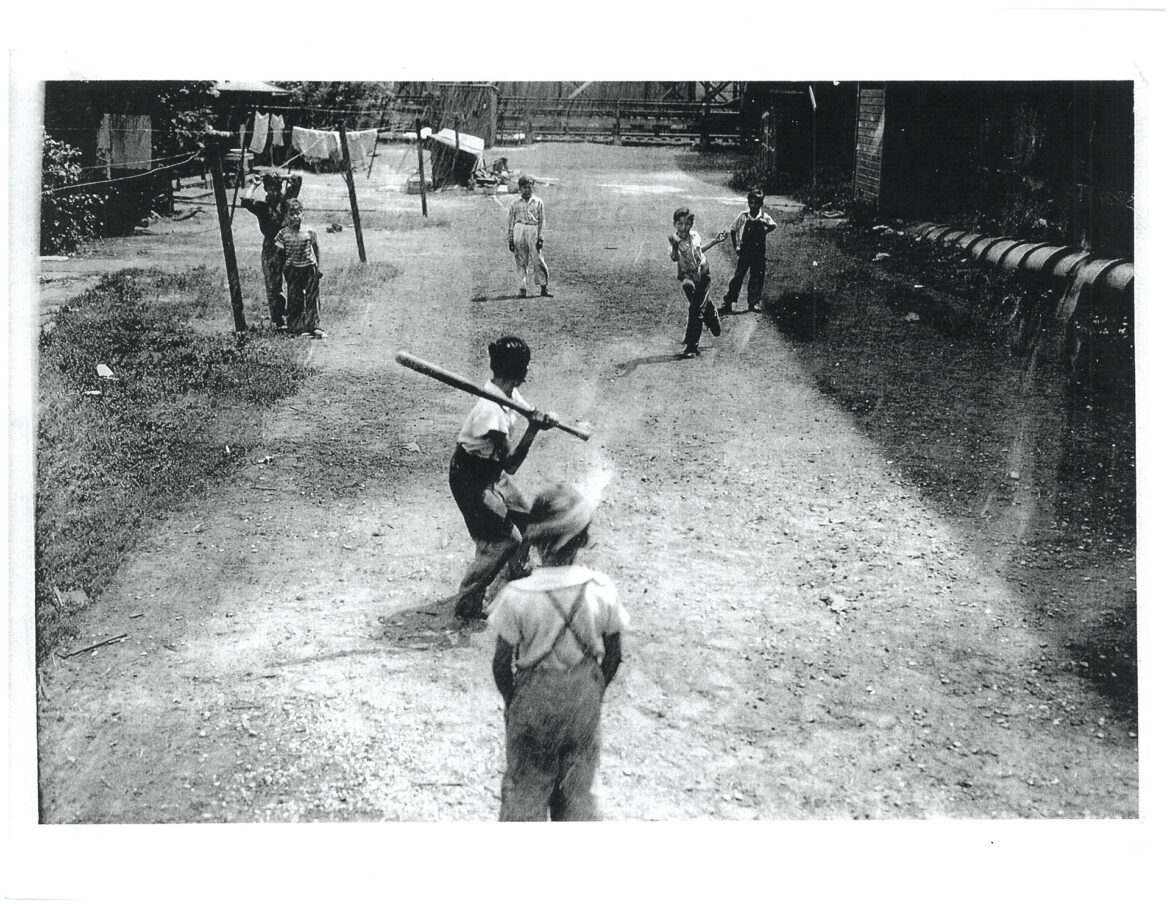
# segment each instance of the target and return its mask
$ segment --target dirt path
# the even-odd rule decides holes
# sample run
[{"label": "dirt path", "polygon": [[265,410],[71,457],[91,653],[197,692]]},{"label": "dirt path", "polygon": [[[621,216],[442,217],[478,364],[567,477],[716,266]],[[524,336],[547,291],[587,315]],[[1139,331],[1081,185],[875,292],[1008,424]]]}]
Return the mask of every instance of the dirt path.
[{"label": "dirt path", "polygon": [[[793,341],[768,316],[733,315],[697,361],[678,360],[685,309],[664,250],[671,210],[688,202],[711,235],[742,206],[718,172],[679,168],[672,150],[547,146],[510,152],[511,163],[557,180],[540,188],[552,218],[547,248],[557,299],[504,299],[512,286],[500,205],[491,197],[443,192],[430,205],[449,225],[409,230],[369,227],[366,248],[386,279],[336,300],[326,342],[299,340],[319,370],[300,394],[271,413],[256,462],[161,525],[140,547],[81,625],[83,639],[129,632],[128,641],[45,667],[39,738],[43,819],[49,822],[492,820],[503,762],[502,708],[491,681],[489,634],[457,629],[438,601],[453,589],[471,548],[445,485],[446,457],[469,400],[393,365],[398,347],[470,374],[483,374],[486,341],[508,331],[527,336],[535,351],[526,397],[596,427],[587,445],[557,431],[542,437],[519,477],[527,488],[563,478],[605,487],[590,563],[613,576],[633,617],[625,662],[607,698],[599,798],[607,818],[631,820],[937,816],[1136,816],[1138,746],[1131,727],[1081,676],[1044,666],[1052,638],[971,532],[938,506],[816,382]],[[788,221],[774,255],[769,294],[809,287],[848,267],[793,206],[771,205]],[[337,286],[361,287],[353,254],[348,230],[322,250]],[[392,218],[418,200],[371,192]],[[731,264],[714,252],[715,287],[725,286]],[[305,190],[342,198],[339,179]]]}]

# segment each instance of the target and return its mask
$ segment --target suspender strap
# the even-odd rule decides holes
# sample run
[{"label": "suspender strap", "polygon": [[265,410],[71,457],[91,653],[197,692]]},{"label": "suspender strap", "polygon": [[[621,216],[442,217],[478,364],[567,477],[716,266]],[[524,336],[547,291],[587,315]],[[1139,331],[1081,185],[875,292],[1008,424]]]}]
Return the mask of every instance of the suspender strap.
[{"label": "suspender strap", "polygon": [[563,622],[557,635],[546,654],[539,660],[531,665],[530,668],[536,668],[549,655],[553,653],[567,632],[571,631],[577,643],[582,649],[582,656],[574,665],[578,664],[590,655],[590,644],[584,640],[573,626],[572,622],[583,601],[589,582],[587,581],[581,586],[567,615],[551,594],[547,598],[551,604],[561,617]]}]

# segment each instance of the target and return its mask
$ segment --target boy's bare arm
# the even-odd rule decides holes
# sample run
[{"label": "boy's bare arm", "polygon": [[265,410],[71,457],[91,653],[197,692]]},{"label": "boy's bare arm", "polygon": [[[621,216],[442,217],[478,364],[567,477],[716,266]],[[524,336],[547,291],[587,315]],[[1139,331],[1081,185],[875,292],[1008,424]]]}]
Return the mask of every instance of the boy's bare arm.
[{"label": "boy's bare arm", "polygon": [[510,703],[515,691],[515,681],[512,667],[514,652],[514,647],[502,638],[498,636],[496,648],[492,663],[492,671],[496,686],[504,700],[506,705]]},{"label": "boy's bare arm", "polygon": [[728,233],[725,231],[720,233],[705,245],[702,246],[701,250],[705,252],[716,245],[724,241],[728,238]]}]

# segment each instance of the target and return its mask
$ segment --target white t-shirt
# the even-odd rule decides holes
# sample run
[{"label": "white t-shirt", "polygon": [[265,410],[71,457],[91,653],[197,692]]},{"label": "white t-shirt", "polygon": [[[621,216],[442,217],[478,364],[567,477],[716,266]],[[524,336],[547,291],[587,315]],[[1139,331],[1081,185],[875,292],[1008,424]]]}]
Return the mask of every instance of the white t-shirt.
[{"label": "white t-shirt", "polygon": [[[517,668],[527,668],[537,664],[542,668],[565,671],[580,663],[583,651],[599,660],[604,654],[603,634],[619,633],[629,625],[629,614],[618,601],[616,588],[605,575],[580,565],[537,568],[532,575],[507,584],[492,603],[489,612],[488,623],[502,639],[517,649]],[[572,630],[566,630],[553,648],[565,620],[558,608],[567,616],[584,584],[584,597],[572,620]],[[589,649],[584,651],[576,635],[589,644]]]},{"label": "white t-shirt", "polygon": [[[456,441],[469,453],[485,459],[491,457],[494,449],[489,433],[494,431],[502,433],[509,438],[509,446],[512,445],[512,433],[520,422],[526,420],[519,412],[488,399],[478,398],[465,420]],[[503,391],[490,380],[484,384],[484,390],[503,396]],[[513,388],[510,398],[517,403],[528,407],[528,403],[522,398],[517,390]]]}]

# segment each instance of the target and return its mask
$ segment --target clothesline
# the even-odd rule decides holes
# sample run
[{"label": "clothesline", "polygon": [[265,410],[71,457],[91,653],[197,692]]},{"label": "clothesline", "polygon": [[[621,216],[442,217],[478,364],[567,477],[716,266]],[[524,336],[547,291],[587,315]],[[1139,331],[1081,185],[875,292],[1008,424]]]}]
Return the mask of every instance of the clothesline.
[{"label": "clothesline", "polygon": [[201,155],[203,151],[198,151],[193,153],[180,162],[164,166],[122,177],[117,177],[85,183],[78,183],[42,190],[41,195],[53,194],[64,191],[71,191],[81,188],[109,184],[143,178],[158,172],[177,168]]},{"label": "clothesline", "polygon": [[162,163],[169,161],[188,157],[186,152],[165,157],[139,160],[123,161],[116,165],[107,163],[78,167],[82,170],[95,170],[104,169],[108,167],[119,168],[127,168],[128,163],[132,165]]}]

